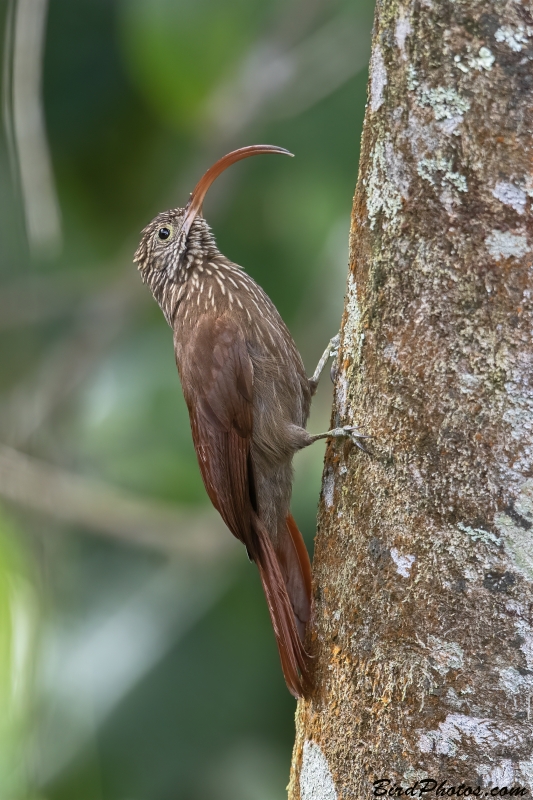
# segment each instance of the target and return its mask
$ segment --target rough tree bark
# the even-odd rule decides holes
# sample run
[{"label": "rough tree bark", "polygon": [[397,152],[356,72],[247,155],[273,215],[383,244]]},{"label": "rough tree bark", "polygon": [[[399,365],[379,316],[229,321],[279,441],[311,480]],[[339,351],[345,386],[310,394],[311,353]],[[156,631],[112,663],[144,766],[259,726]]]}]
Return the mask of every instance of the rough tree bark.
[{"label": "rough tree bark", "polygon": [[333,425],[361,423],[373,434],[368,457],[349,445],[331,442],[327,451],[314,564],[315,620],[311,637],[318,689],[313,701],[299,703],[289,798],[296,800],[372,797],[374,780],[387,778],[405,788],[424,778],[483,787],[522,786],[533,792],[533,734],[531,700],[533,693],[533,237],[531,209],[533,194],[533,22],[530,5],[511,0],[377,0],[368,100],[351,231],[351,260],[335,392]]}]

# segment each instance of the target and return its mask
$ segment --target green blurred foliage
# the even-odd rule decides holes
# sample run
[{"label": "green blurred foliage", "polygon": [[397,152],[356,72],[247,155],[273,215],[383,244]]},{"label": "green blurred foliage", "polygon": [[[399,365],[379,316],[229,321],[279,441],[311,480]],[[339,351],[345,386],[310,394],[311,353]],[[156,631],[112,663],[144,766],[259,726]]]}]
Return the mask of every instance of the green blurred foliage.
[{"label": "green blurred foliage", "polygon": [[29,732],[31,662],[33,653],[36,616],[36,599],[29,577],[24,549],[20,534],[1,509],[0,514],[0,785],[3,799],[10,800],[27,796],[28,788],[27,766],[23,756],[23,743]]},{"label": "green blurred foliage", "polygon": [[120,5],[122,41],[126,67],[139,87],[146,103],[160,119],[178,130],[191,130],[195,125],[203,103],[217,81],[230,74],[243,50],[252,43],[272,11],[272,3],[265,3],[260,0],[233,0],[231,7],[216,0],[183,0],[177,4],[174,0],[125,0]]},{"label": "green blurred foliage", "polygon": [[[54,258],[29,247],[24,228],[24,195],[9,157],[9,138],[4,131],[0,149],[0,441],[74,473],[118,487],[137,497],[200,510],[209,505],[199,474],[174,361],[171,333],[131,262],[140,231],[158,210],[184,204],[199,175],[221,154],[242,145],[266,141],[289,148],[297,158],[258,157],[238,165],[219,179],[207,198],[204,209],[223,253],[245,267],[270,295],[293,332],[310,373],[339,324],[344,292],[350,207],[357,174],[358,146],[364,111],[372,7],[370,0],[261,0],[49,0],[42,79],[46,130],[61,213],[62,248]],[[292,746],[294,702],[286,690],[257,573],[242,551],[237,563],[196,565],[170,562],[167,556],[97,537],[93,531],[30,514],[23,503],[9,508],[17,527],[8,530],[0,518],[0,704],[8,703],[13,639],[9,592],[13,575],[21,573],[38,603],[31,613],[38,625],[29,651],[32,694],[18,718],[1,713],[0,797],[5,800],[169,800],[273,800],[284,796]],[[295,53],[338,18],[353,28],[352,71],[300,108]],[[311,549],[324,450],[319,444],[297,456],[293,511]],[[325,375],[313,408],[309,429],[322,430],[328,426],[332,387]],[[321,53],[302,79],[318,87],[324,64]],[[259,62],[257,97],[245,88]],[[0,3],[5,46],[8,2]],[[283,104],[277,104],[276,81],[282,81]],[[219,98],[233,97],[227,108]]]}]

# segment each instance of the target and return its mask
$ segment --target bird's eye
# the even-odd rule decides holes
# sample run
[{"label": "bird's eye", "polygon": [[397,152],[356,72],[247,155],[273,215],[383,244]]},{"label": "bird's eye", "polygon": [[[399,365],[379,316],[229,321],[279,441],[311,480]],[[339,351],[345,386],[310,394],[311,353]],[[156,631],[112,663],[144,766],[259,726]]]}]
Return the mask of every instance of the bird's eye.
[{"label": "bird's eye", "polygon": [[167,227],[163,227],[159,229],[158,234],[158,235],[161,240],[165,240],[169,238],[171,234],[171,230]]}]

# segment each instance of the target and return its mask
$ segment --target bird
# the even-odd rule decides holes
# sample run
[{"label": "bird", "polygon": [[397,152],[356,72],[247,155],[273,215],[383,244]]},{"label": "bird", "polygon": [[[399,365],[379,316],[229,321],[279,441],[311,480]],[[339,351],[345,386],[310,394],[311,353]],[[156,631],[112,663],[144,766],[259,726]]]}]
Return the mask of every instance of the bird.
[{"label": "bird", "polygon": [[229,166],[245,158],[262,154],[293,155],[286,149],[271,145],[251,145],[228,153],[211,166],[197,184],[185,206],[160,213],[144,228],[134,259],[143,281],[148,285],[172,330],[176,363],[189,415],[194,445],[207,494],[233,535],[245,545],[249,559],[257,565],[274,631],[285,681],[292,696],[308,698],[313,694],[312,661],[304,642],[312,610],[311,564],[304,540],[290,511],[293,476],[292,460],[295,453],[320,438],[348,436],[363,450],[357,428],[349,425],[312,436],[306,429],[312,397],[327,359],[336,354],[340,337],[332,337],[311,379],[307,377],[301,356],[288,329],[270,298],[248,274],[219,251],[213,232],[201,213],[204,199],[213,181]]}]

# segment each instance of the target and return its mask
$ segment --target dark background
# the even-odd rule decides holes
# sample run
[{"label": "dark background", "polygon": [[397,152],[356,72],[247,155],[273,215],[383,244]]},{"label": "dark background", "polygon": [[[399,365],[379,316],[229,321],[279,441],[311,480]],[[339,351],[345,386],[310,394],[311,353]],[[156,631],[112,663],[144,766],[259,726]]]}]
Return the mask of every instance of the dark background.
[{"label": "dark background", "polygon": [[[265,156],[236,165],[212,188],[203,210],[224,253],[247,270],[266,289],[291,329],[311,374],[329,338],[339,329],[345,281],[350,207],[356,179],[360,132],[364,111],[372,9],[370,3],[333,0],[71,0],[1,2],[4,82],[0,182],[0,794],[3,800],[273,800],[284,796],[291,755],[295,702],[286,690],[257,572],[213,517],[200,479],[173,355],[171,333],[131,261],[142,228],[159,210],[183,204],[200,175],[223,153],[246,144],[265,142],[289,148],[295,159]],[[293,511],[311,550],[324,447],[319,444],[297,456]],[[189,516],[175,528],[182,541],[205,532],[208,547],[203,557],[176,548],[158,528],[165,513]],[[326,371],[309,426],[314,431],[327,429],[332,390]],[[132,501],[143,544],[135,543],[127,525],[121,541],[110,519]],[[37,56],[40,12],[43,60]]]}]

